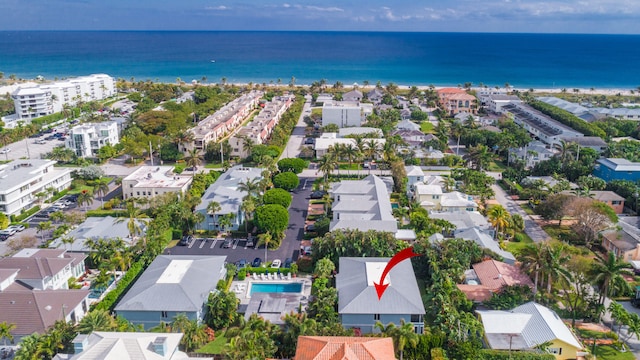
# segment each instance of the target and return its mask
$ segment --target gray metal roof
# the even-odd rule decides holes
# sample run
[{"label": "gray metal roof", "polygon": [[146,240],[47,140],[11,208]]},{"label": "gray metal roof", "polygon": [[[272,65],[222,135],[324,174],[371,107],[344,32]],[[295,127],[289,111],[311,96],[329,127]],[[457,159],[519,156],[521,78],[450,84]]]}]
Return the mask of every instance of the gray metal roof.
[{"label": "gray metal roof", "polygon": [[[160,255],[153,261],[115,308],[116,312],[121,311],[162,311],[191,312],[200,310],[207,299],[210,292],[215,290],[218,280],[224,277],[226,272],[225,265],[226,256],[175,255],[174,255]],[[175,260],[189,260],[193,261],[179,280],[174,282],[170,281],[159,282],[167,267]]]},{"label": "gray metal roof", "polygon": [[260,168],[256,168],[244,167],[239,165],[230,169],[219,177],[206,191],[202,197],[202,201],[196,207],[194,211],[205,212],[209,203],[214,201],[220,203],[221,209],[217,214],[226,214],[230,213],[237,214],[241,205],[243,198],[248,194],[237,190],[239,182],[245,182],[249,179],[262,179],[262,173],[264,169]]},{"label": "gray metal roof", "polygon": [[[117,218],[108,216],[106,217],[88,217],[83,223],[63,237],[58,238],[53,241],[50,246],[52,248],[61,248],[69,251],[78,252],[89,252],[90,250],[86,243],[87,240],[107,239],[108,240],[121,239],[129,246],[133,245],[133,239],[131,239],[128,228],[128,217],[125,221],[117,222]],[[146,231],[146,222],[142,220],[136,220],[143,233],[138,236],[143,236]],[[62,244],[62,238],[71,238],[75,240],[72,244]]]},{"label": "gray metal roof", "polygon": [[[410,261],[402,261],[391,270],[388,276],[390,284],[379,301],[374,285],[370,285],[367,276],[367,263],[387,263],[391,258],[376,258],[340,257],[339,266],[340,271],[336,279],[336,285],[338,292],[338,313],[343,314],[425,314],[425,310],[412,266]],[[380,279],[374,279],[376,283]]]}]

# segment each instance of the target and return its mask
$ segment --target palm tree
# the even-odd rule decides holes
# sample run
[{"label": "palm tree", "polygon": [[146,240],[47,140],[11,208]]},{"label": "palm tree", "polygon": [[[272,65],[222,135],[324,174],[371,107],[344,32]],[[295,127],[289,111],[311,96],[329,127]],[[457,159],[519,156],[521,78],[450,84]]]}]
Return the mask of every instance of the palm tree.
[{"label": "palm tree", "polygon": [[257,178],[250,179],[246,178],[244,182],[239,182],[238,185],[237,190],[242,192],[246,192],[247,194],[244,198],[251,197],[255,197],[259,196],[260,192],[259,179]]},{"label": "palm tree", "polygon": [[[353,144],[349,143],[350,144],[346,144],[343,148],[343,154],[346,158],[349,164],[349,169],[350,169],[352,164],[353,160],[357,159],[359,154],[358,148]],[[350,174],[350,170],[349,171],[348,169],[348,174]]]},{"label": "palm tree", "polygon": [[91,191],[86,190],[82,190],[78,195],[77,200],[78,205],[83,206],[84,204],[86,213],[88,206],[92,204],[93,202],[93,195]]},{"label": "palm tree", "polygon": [[399,328],[392,323],[389,323],[386,327],[379,321],[376,322],[375,327],[381,331],[384,335],[392,338],[395,349],[400,353],[400,360],[403,360],[403,352],[406,346],[416,347],[419,341],[419,337],[414,330],[414,325],[410,322],[406,323],[404,319],[401,319]]},{"label": "palm tree", "polygon": [[534,294],[536,294],[538,289],[539,278],[545,261],[544,254],[548,245],[544,242],[541,242],[533,244],[529,244],[521,250],[521,259],[524,265],[524,270],[530,274],[533,274],[534,280]]},{"label": "palm tree", "polygon": [[142,210],[136,206],[137,203],[135,199],[128,199],[126,202],[125,213],[126,217],[120,217],[113,221],[116,223],[127,222],[127,230],[128,228],[130,238],[133,240],[136,235],[140,235],[143,231],[141,224],[140,217],[144,217]]},{"label": "palm tree", "polygon": [[194,148],[188,152],[188,154],[185,158],[185,164],[189,167],[193,168],[192,178],[193,177],[194,177],[196,172],[197,166],[199,166],[202,160],[202,156],[199,154],[198,149]]},{"label": "palm tree", "polygon": [[613,295],[619,292],[626,292],[630,291],[629,286],[623,276],[624,275],[632,275],[630,271],[627,270],[627,264],[622,258],[618,258],[613,252],[609,252],[606,257],[601,256],[600,254],[596,253],[596,261],[593,265],[593,269],[592,270],[594,275],[593,280],[598,286],[600,290],[600,296],[599,298],[600,304],[604,304],[605,298]]},{"label": "palm tree", "polygon": [[37,233],[40,234],[41,234],[41,240],[44,240],[44,233],[48,231],[52,228],[52,224],[51,221],[46,221],[38,223],[37,228]]},{"label": "palm tree", "polygon": [[496,235],[504,232],[508,228],[510,224],[511,216],[507,211],[502,205],[495,205],[489,209],[488,214],[489,221],[496,230]]},{"label": "palm tree", "polygon": [[494,154],[490,151],[488,147],[482,144],[478,144],[477,146],[470,148],[468,154],[465,156],[468,163],[473,164],[476,170],[482,171],[485,166],[493,160],[493,156]]},{"label": "palm tree", "polygon": [[94,194],[100,195],[101,201],[101,208],[104,208],[104,196],[109,192],[109,188],[108,184],[104,178],[101,177],[94,182],[93,190]]},{"label": "palm tree", "polygon": [[248,198],[243,200],[241,204],[241,209],[244,214],[245,232],[248,232],[248,221],[252,219],[253,218],[253,214],[256,208],[256,205],[253,199],[254,198]]},{"label": "palm tree", "polygon": [[[0,132],[0,141],[3,145],[3,147],[6,147],[7,146],[7,142],[11,140],[11,138],[10,134],[3,129]],[[9,161],[8,156],[8,152],[5,152],[5,155],[6,161]]]},{"label": "palm tree", "polygon": [[563,165],[565,164],[572,159],[573,159],[573,152],[575,148],[575,143],[564,141],[566,140],[560,140],[559,152],[557,155],[560,159]]},{"label": "palm tree", "polygon": [[0,324],[0,339],[3,339],[5,347],[7,344],[7,340],[8,340],[13,343],[14,339],[12,332],[16,327],[16,324],[12,323],[2,322]]},{"label": "palm tree", "polygon": [[79,333],[84,334],[88,334],[95,331],[112,331],[116,327],[116,323],[115,319],[111,316],[107,310],[100,310],[96,309],[86,314],[83,318],[78,325],[77,329]]},{"label": "palm tree", "polygon": [[223,231],[228,231],[231,226],[232,226],[234,218],[235,218],[235,214],[231,213],[229,213],[218,217],[218,222]]},{"label": "palm tree", "polygon": [[366,153],[368,157],[371,161],[375,160],[379,155],[381,153],[382,149],[379,143],[376,139],[369,139],[369,141],[366,141]]},{"label": "palm tree", "polygon": [[566,265],[570,258],[566,251],[565,244],[557,242],[550,244],[545,248],[544,257],[544,261],[542,269],[543,273],[545,273],[547,277],[547,292],[551,294],[552,285],[554,280],[565,279],[567,282],[571,280],[571,275],[566,268]]},{"label": "palm tree", "polygon": [[327,182],[330,175],[335,169],[337,165],[337,160],[332,156],[328,154],[325,154],[319,159],[318,164],[318,170],[322,172],[324,176],[324,180],[325,184]]},{"label": "palm tree", "polygon": [[273,240],[272,235],[268,232],[261,234],[258,236],[258,240],[256,246],[259,246],[264,244],[265,254],[265,265],[267,262],[267,252],[269,243]]}]

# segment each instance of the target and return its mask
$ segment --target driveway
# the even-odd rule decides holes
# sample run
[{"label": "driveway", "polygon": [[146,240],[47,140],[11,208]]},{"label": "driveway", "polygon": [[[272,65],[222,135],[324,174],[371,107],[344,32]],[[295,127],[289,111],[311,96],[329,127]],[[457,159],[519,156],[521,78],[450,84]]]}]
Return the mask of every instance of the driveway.
[{"label": "driveway", "polygon": [[310,100],[307,100],[303,106],[303,110],[296,125],[293,130],[288,142],[284,150],[281,155],[280,159],[287,158],[292,158],[299,157],[302,144],[305,137],[305,133],[306,125],[304,121],[304,116],[310,116],[311,114]]},{"label": "driveway", "polygon": [[525,226],[524,232],[535,242],[542,242],[550,239],[549,235],[521,208],[521,206],[511,199],[503,189],[498,184],[493,184],[491,187],[495,194],[495,200],[507,210],[511,214],[520,214],[524,220]]},{"label": "driveway", "polygon": [[[287,258],[291,257],[294,261],[299,257],[300,243],[303,237],[305,221],[306,217],[309,198],[312,188],[313,178],[301,178],[299,187],[292,192],[292,201],[289,211],[289,225],[285,233],[285,238],[282,242],[281,246],[276,250],[268,250],[266,260],[271,261],[274,259],[279,259],[283,261]],[[220,239],[208,239],[197,238],[186,246],[176,246],[172,248],[165,249],[164,254],[181,255],[223,255],[227,256],[227,262],[233,263],[241,259],[245,259],[250,262],[255,258],[260,257],[264,262],[265,258],[265,252],[264,247],[257,248],[252,248],[246,247],[246,239],[233,239],[233,245],[229,248],[223,248],[224,240]]]}]

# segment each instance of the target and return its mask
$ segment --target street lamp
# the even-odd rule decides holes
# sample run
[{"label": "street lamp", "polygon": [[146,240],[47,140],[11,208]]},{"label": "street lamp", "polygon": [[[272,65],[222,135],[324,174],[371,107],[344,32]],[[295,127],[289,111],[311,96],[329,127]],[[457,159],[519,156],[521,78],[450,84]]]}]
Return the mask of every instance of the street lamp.
[{"label": "street lamp", "polygon": [[635,212],[637,216],[639,214],[638,207],[638,200],[640,196],[640,193],[636,190],[635,194],[634,192],[635,204]]}]

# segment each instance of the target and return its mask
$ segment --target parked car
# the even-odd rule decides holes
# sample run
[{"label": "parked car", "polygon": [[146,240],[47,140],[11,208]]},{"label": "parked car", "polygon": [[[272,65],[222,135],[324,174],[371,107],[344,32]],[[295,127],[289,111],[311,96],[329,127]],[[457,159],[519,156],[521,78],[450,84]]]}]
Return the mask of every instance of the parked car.
[{"label": "parked car", "polygon": [[56,137],[52,135],[48,136],[43,139],[48,141],[56,139]]},{"label": "parked car", "polygon": [[281,264],[281,260],[277,259],[275,259],[274,261],[273,259],[271,266],[269,267],[276,269],[280,268]]},{"label": "parked car", "polygon": [[197,167],[188,167],[183,170],[187,171],[196,171],[197,169]]},{"label": "parked car", "polygon": [[313,199],[321,199],[328,193],[325,191],[319,190],[311,193],[310,198]]},{"label": "parked car", "polygon": [[315,142],[314,138],[306,138],[304,143],[307,145],[311,145],[315,144]]},{"label": "parked car", "polygon": [[262,259],[258,257],[257,257],[253,260],[252,265],[252,267],[260,267],[262,263]]},{"label": "parked car", "polygon": [[292,263],[292,259],[290,258],[286,258],[284,262],[284,263],[283,267],[288,269],[289,268],[291,267]]},{"label": "parked car", "polygon": [[13,228],[14,229],[18,232],[24,231],[25,230],[25,226],[20,224],[16,225],[9,226],[9,228]]},{"label": "parked car", "polygon": [[46,144],[47,141],[43,139],[39,139],[35,141],[34,140],[34,144]]},{"label": "parked car", "polygon": [[306,231],[309,232],[314,232],[316,231],[315,224],[310,224],[306,226]]},{"label": "parked car", "polygon": [[37,134],[33,134],[28,137],[30,138],[37,138],[41,136],[41,134],[39,133],[35,133]]},{"label": "parked car", "polygon": [[251,237],[250,234],[247,240],[246,241],[246,245],[244,246],[249,247],[253,247],[255,245],[254,242],[253,237]]},{"label": "parked car", "polygon": [[10,236],[11,235],[4,234],[0,234],[0,241],[6,241]]},{"label": "parked car", "polygon": [[311,256],[312,254],[312,250],[311,246],[307,246],[303,248],[303,255]]},{"label": "parked car", "polygon": [[11,150],[10,148],[4,148],[4,149],[0,151],[0,153],[5,154],[9,153]]},{"label": "parked car", "polygon": [[61,141],[66,141],[66,137],[62,136],[63,137],[58,137],[58,140]]},{"label": "parked car", "polygon": [[238,270],[245,268],[247,265],[247,260],[245,259],[241,259],[236,262],[236,266]]},{"label": "parked car", "polygon": [[7,228],[3,230],[0,230],[0,234],[5,234],[10,236],[14,235],[17,231],[16,229],[12,228]]},{"label": "parked car", "polygon": [[192,235],[186,235],[182,237],[178,244],[178,245],[182,246],[186,246],[189,245],[194,238]]},{"label": "parked car", "polygon": [[223,244],[222,247],[225,248],[231,248],[233,244],[233,240],[231,239],[225,239]]}]

